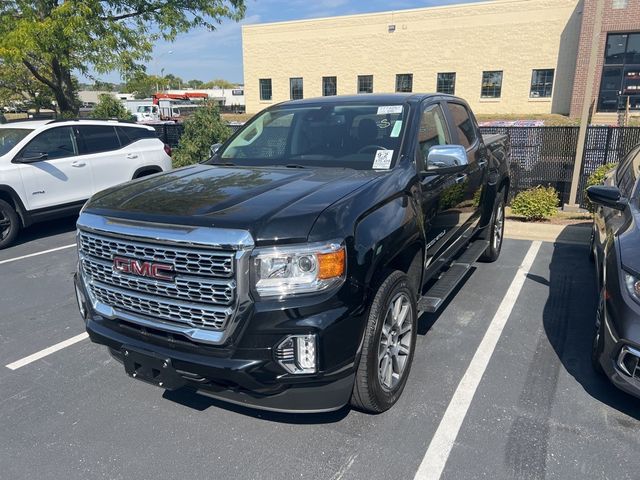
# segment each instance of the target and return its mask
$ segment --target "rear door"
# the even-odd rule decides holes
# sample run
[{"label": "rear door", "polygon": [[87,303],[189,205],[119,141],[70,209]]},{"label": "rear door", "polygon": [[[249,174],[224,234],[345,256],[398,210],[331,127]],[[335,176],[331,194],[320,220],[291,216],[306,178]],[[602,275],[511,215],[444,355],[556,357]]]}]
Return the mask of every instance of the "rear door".
[{"label": "rear door", "polygon": [[459,227],[465,230],[474,226],[480,218],[480,206],[482,202],[482,191],[487,179],[488,161],[488,153],[485,148],[475,119],[469,110],[464,104],[453,101],[446,101],[447,112],[455,143],[465,147],[469,163],[466,170],[457,175],[460,200],[457,205],[457,210],[459,214]]},{"label": "rear door", "polygon": [[94,193],[127,181],[131,179],[135,169],[133,164],[139,155],[135,152],[131,152],[122,147],[114,125],[81,125],[77,127],[79,131],[79,146],[82,157],[90,166],[94,176]]},{"label": "rear door", "polygon": [[39,134],[20,151],[13,161],[18,164],[26,195],[27,209],[32,210],[81,202],[89,198],[93,190],[93,183],[92,172],[86,161],[78,155],[77,136],[76,127],[63,126],[48,129]]}]

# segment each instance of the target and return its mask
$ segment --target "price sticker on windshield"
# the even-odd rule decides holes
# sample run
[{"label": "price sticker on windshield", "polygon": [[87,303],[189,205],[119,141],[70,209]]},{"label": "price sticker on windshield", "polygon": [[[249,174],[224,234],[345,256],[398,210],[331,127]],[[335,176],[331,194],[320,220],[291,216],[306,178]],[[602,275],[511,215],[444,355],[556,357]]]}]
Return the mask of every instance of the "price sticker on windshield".
[{"label": "price sticker on windshield", "polygon": [[379,106],[377,110],[377,115],[396,114],[398,114],[402,113],[402,109],[403,109],[402,105],[393,105],[389,106]]},{"label": "price sticker on windshield", "polygon": [[391,165],[392,160],[394,151],[392,150],[377,150],[374,161],[373,165],[373,169],[378,170],[389,170]]}]

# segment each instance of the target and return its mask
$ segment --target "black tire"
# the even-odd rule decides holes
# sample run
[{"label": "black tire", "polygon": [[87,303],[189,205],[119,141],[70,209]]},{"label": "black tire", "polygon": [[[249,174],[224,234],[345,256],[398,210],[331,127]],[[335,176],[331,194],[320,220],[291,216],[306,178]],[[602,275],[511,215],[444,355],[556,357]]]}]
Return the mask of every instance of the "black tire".
[{"label": "black tire", "polygon": [[502,191],[498,193],[499,197],[494,206],[491,220],[491,224],[489,228],[485,239],[489,240],[489,245],[485,251],[480,257],[480,261],[489,263],[494,262],[499,258],[504,237],[505,209],[505,199],[504,194]]},{"label": "black tire", "polygon": [[593,263],[595,263],[595,231],[593,227],[592,230],[590,239],[589,256],[589,260]]},{"label": "black tire", "polygon": [[6,248],[13,243],[19,232],[21,226],[19,218],[14,208],[10,204],[5,201],[0,199],[0,249]]},{"label": "black tire", "polygon": [[604,351],[604,337],[603,333],[604,319],[603,311],[604,307],[604,302],[603,293],[601,296],[597,312],[597,319],[596,326],[594,330],[591,353],[591,363],[594,371],[600,375],[606,375],[600,362],[600,360]]},{"label": "black tire", "polygon": [[[409,376],[415,348],[417,325],[417,316],[416,295],[406,274],[400,271],[392,271],[380,285],[370,306],[361,355],[357,371],[350,404],[360,410],[371,413],[381,413],[393,406],[401,396]],[[394,334],[385,323],[394,319],[393,306],[400,302],[400,311],[404,311],[407,305],[405,320]],[[389,372],[383,366],[391,369],[391,377],[387,377],[389,385],[385,384],[385,380],[381,380],[384,371]],[[398,376],[394,378],[396,367],[402,364]],[[412,329],[402,334],[402,330],[406,329],[407,321]],[[383,337],[383,326],[387,334]],[[407,347],[406,340],[411,341]]]}]

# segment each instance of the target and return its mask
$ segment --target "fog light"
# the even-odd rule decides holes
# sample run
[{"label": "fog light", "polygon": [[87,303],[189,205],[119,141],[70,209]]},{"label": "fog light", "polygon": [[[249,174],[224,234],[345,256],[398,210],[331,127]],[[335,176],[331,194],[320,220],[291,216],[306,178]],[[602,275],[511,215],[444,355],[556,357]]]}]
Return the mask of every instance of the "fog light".
[{"label": "fog light", "polygon": [[289,372],[295,374],[302,374],[315,373],[317,370],[317,349],[316,347],[317,339],[316,335],[291,335],[281,342],[276,349],[275,354],[278,363],[282,366]]},{"label": "fog light", "polygon": [[76,298],[78,306],[81,316],[85,321],[87,317],[86,299],[83,293],[76,284],[75,286],[75,290]]}]

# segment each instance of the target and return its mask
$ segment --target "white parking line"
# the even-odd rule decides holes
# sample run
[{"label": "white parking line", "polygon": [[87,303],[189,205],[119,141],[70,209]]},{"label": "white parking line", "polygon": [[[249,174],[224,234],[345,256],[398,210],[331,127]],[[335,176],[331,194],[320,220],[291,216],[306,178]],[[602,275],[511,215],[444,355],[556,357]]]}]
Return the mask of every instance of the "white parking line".
[{"label": "white parking line", "polygon": [[88,338],[88,334],[85,332],[66,340],[21,359],[6,365],[6,367],[12,370],[16,370],[51,354]]},{"label": "white parking line", "polygon": [[471,403],[506,323],[511,313],[531,267],[541,246],[541,241],[535,241],[531,245],[485,334],[465,374],[459,384],[437,429],[415,476],[415,480],[436,480],[440,479],[450,453]]},{"label": "white parking line", "polygon": [[12,258],[0,261],[0,265],[13,262],[24,259],[45,254],[54,252],[74,247],[76,246],[76,243],[67,245],[51,249],[30,254]]}]

